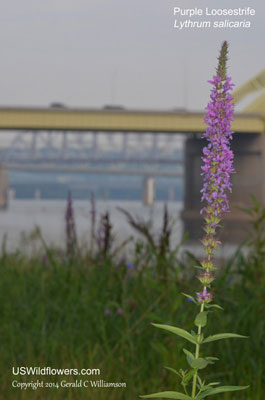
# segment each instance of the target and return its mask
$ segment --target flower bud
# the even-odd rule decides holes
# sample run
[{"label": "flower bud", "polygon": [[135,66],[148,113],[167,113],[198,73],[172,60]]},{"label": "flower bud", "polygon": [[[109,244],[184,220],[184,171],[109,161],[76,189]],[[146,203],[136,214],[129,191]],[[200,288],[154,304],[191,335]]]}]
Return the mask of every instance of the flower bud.
[{"label": "flower bud", "polygon": [[210,260],[204,259],[205,260],[201,260],[201,264],[203,269],[207,271],[207,272],[216,270],[217,268],[214,267],[213,262],[214,261]]},{"label": "flower bud", "polygon": [[209,286],[211,283],[215,278],[210,272],[205,272],[201,274],[198,277],[199,281],[201,282],[203,286]]}]

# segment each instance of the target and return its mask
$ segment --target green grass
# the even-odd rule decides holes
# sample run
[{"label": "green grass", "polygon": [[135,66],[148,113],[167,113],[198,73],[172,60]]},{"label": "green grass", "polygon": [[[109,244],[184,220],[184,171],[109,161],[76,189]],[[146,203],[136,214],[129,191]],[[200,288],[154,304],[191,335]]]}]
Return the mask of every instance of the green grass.
[{"label": "green grass", "polygon": [[[175,375],[165,370],[164,366],[188,369],[182,350],[183,346],[193,351],[191,346],[176,336],[165,333],[151,326],[151,322],[172,324],[188,330],[193,329],[193,322],[197,309],[182,296],[180,292],[193,293],[199,286],[197,279],[178,278],[179,274],[172,272],[167,283],[159,278],[151,268],[143,273],[128,273],[124,264],[118,268],[110,260],[92,261],[87,257],[81,257],[72,265],[59,259],[51,259],[47,267],[38,257],[27,258],[18,254],[3,256],[0,263],[0,332],[1,354],[0,361],[1,399],[16,399],[39,400],[47,399],[136,400],[139,395],[166,390],[182,390]],[[217,356],[221,360],[202,371],[203,377],[227,385],[250,385],[250,390],[237,393],[215,396],[215,400],[222,399],[261,400],[265,391],[265,339],[264,276],[263,284],[245,279],[232,282],[231,277],[235,277],[235,271],[221,272],[214,285],[216,301],[224,307],[226,312],[216,311],[210,316],[207,333],[236,332],[250,337],[246,340],[226,340],[212,343],[205,347],[205,355]],[[11,366],[50,366],[54,368],[100,368],[101,376],[93,378],[114,382],[126,382],[127,389],[57,389],[19,390],[11,387],[12,380],[19,379],[12,375]],[[75,377],[32,377],[18,378],[26,383],[32,380],[57,381],[64,379],[75,381]],[[124,311],[121,316],[118,312],[120,308]],[[106,310],[110,310],[110,315],[106,315]]]}]

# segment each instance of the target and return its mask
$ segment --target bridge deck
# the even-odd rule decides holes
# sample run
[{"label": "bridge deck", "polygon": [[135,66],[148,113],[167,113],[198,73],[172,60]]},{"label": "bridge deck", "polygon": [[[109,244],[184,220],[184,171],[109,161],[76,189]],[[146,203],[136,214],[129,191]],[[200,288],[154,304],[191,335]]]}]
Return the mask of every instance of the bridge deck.
[{"label": "bridge deck", "polygon": [[[65,108],[61,109],[51,108],[0,108],[0,130],[52,130],[85,131],[111,131],[134,132],[160,132],[199,133],[205,131],[205,126],[202,113],[182,112],[176,111],[166,112],[115,110],[69,109]],[[233,130],[237,132],[244,132],[259,133],[265,131],[265,121],[261,116],[257,115],[237,114],[233,125]]]}]

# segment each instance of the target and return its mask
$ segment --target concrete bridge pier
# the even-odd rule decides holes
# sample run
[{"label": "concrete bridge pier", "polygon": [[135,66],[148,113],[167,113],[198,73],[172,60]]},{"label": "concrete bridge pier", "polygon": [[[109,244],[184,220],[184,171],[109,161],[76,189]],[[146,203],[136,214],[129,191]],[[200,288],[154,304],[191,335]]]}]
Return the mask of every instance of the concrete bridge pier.
[{"label": "concrete bridge pier", "polygon": [[8,178],[7,171],[5,167],[0,165],[0,209],[6,209],[8,205]]},{"label": "concrete bridge pier", "polygon": [[149,206],[153,206],[155,198],[155,182],[154,177],[148,176],[149,177],[145,177],[143,183],[143,204]]},{"label": "concrete bridge pier", "polygon": [[[237,206],[248,207],[252,204],[250,194],[255,195],[259,202],[265,206],[265,134],[251,133],[235,133],[231,145],[235,155],[234,160],[234,165],[236,172],[231,179],[233,186],[233,192],[229,196],[231,213],[225,213],[222,222],[222,228],[219,236],[224,243],[238,243],[246,239],[248,235],[246,231],[250,228],[249,222],[250,217],[238,209]],[[192,240],[198,240],[202,238],[203,234],[203,218],[200,214],[200,210],[202,206],[200,199],[201,195],[200,191],[203,183],[201,175],[202,157],[202,148],[206,145],[206,141],[195,135],[186,140],[185,149],[185,175],[184,198],[184,209],[182,212],[182,218],[184,225],[184,232],[189,232],[189,238]]]}]

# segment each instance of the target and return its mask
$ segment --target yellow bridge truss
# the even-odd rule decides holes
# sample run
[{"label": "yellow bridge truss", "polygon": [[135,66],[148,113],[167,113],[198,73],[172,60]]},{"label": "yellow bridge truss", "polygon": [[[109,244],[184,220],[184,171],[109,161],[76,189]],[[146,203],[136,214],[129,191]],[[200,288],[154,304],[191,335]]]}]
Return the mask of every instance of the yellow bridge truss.
[{"label": "yellow bridge truss", "polygon": [[[60,109],[48,108],[44,109],[24,108],[0,108],[0,130],[50,130],[83,131],[150,132],[161,132],[198,133],[206,131],[202,113],[180,112],[161,112],[139,111],[117,110],[92,110]],[[259,133],[265,131],[265,120],[260,116],[256,115],[238,114],[235,119],[232,126],[233,130],[237,132],[246,132]]]},{"label": "yellow bridge truss", "polygon": [[261,114],[265,114],[265,69],[233,92],[234,101],[237,103],[250,94],[257,92],[261,92],[260,96],[251,103],[246,107],[244,108],[243,112]]}]

